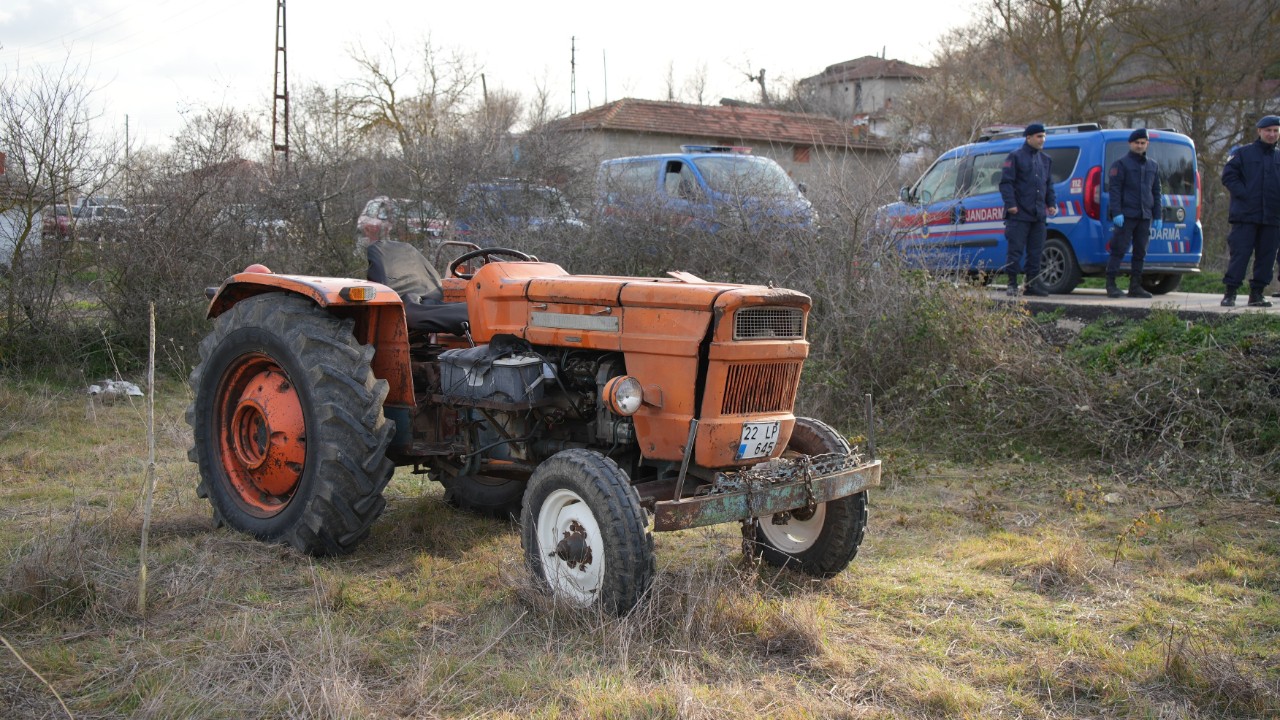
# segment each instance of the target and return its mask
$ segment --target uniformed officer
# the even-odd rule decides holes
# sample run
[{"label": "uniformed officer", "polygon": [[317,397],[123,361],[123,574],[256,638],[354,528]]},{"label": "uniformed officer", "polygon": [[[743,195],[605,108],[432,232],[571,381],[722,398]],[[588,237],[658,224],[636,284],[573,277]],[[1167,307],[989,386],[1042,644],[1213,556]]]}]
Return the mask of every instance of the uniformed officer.
[{"label": "uniformed officer", "polygon": [[1150,299],[1153,295],[1141,287],[1142,271],[1151,230],[1160,230],[1163,226],[1160,178],[1157,162],[1146,155],[1149,141],[1146,129],[1140,128],[1133,131],[1128,137],[1129,153],[1113,162],[1108,173],[1108,198],[1114,229],[1110,242],[1110,255],[1106,269],[1106,291],[1109,298],[1120,298],[1123,294],[1117,286],[1116,280],[1124,255],[1132,249],[1130,279],[1128,293],[1130,297]]},{"label": "uniformed officer", "polygon": [[1264,289],[1271,281],[1280,242],[1280,154],[1275,149],[1280,136],[1280,117],[1267,114],[1256,123],[1258,137],[1253,143],[1234,149],[1222,171],[1222,182],[1230,194],[1229,220],[1231,228],[1228,238],[1229,262],[1223,281],[1226,290],[1221,305],[1234,307],[1237,290],[1243,282],[1251,255],[1254,263],[1248,305],[1254,307],[1268,307],[1272,304],[1264,298]]},{"label": "uniformed officer", "polygon": [[1007,256],[1004,270],[1008,275],[1007,295],[1018,296],[1018,273],[1024,269],[1028,281],[1026,293],[1038,296],[1050,295],[1039,279],[1041,255],[1046,237],[1047,218],[1057,214],[1056,200],[1051,177],[1051,159],[1041,151],[1045,143],[1046,133],[1043,124],[1033,123],[1024,128],[1024,145],[1008,155],[1003,164],[1000,190],[1005,210],[1005,232],[1007,244]]}]

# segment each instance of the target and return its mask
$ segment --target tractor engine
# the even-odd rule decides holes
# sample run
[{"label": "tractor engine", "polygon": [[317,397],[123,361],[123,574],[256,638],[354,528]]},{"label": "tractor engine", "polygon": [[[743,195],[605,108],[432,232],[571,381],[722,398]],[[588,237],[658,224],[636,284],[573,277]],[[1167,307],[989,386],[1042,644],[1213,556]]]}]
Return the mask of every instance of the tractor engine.
[{"label": "tractor engine", "polygon": [[614,415],[599,399],[607,380],[624,372],[622,355],[574,352],[543,355],[528,345],[509,345],[500,341],[488,345],[444,351],[439,357],[441,393],[446,403],[458,406],[462,425],[470,428],[469,451],[491,459],[525,463],[568,447],[596,447],[615,448],[635,443],[635,429],[631,419]]}]

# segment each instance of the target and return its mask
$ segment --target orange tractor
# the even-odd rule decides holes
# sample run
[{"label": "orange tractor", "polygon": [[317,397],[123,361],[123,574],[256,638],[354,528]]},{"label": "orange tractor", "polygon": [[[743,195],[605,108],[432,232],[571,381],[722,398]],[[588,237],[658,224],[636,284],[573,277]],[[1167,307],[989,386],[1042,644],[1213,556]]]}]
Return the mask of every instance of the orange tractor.
[{"label": "orange tractor", "polygon": [[200,361],[190,378],[195,398],[186,415],[195,436],[190,458],[200,466],[199,496],[210,499],[216,523],[318,556],[350,551],[365,537],[385,505],[382,493],[396,466],[411,466],[443,484],[450,503],[470,510],[519,517],[526,564],[542,586],[567,603],[625,613],[642,598],[654,575],[653,531],[669,531],[734,521],[742,522],[744,548],[771,563],[823,578],[839,573],[854,558],[865,532],[868,488],[880,482],[880,463],[855,452],[838,432],[821,422],[792,414],[808,346],[804,336],[811,298],[791,290],[703,281],[680,271],[662,279],[576,275],[511,249],[475,248],[452,261],[443,279],[411,245],[386,240],[369,246],[370,276],[364,280],[277,274],[253,265],[210,292],[214,331],[200,344]]}]

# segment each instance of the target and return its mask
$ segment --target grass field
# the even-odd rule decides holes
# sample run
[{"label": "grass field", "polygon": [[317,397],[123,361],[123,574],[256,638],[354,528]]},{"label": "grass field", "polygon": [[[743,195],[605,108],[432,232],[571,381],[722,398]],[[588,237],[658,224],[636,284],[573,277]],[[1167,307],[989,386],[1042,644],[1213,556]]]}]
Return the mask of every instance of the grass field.
[{"label": "grass field", "polygon": [[619,619],[558,609],[528,586],[514,526],[458,513],[445,505],[438,485],[401,469],[388,489],[388,508],[369,540],[350,556],[319,561],[212,526],[208,504],[194,496],[195,468],[186,460],[185,387],[164,384],[158,404],[158,481],[150,539],[147,613],[138,614],[139,545],[146,460],[145,413],[142,403],[88,406],[83,395],[21,383],[0,389],[0,702],[3,718],[378,718],[423,717],[577,718],[1263,718],[1280,716],[1280,509],[1274,502],[1218,496],[1113,476],[1105,469],[1012,461],[960,468],[917,451],[885,453],[885,486],[872,493],[870,526],[860,555],[846,572],[828,583],[742,561],[736,525],[657,536],[659,576],[649,599],[630,617]]}]

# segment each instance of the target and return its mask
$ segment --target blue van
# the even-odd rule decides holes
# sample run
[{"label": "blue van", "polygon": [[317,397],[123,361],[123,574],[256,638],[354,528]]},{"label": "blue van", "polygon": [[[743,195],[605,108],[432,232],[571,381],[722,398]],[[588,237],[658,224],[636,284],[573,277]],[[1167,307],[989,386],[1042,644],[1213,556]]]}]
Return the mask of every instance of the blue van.
[{"label": "blue van", "polygon": [[626,157],[602,161],[597,174],[596,214],[601,222],[642,221],[715,233],[727,228],[752,231],[797,229],[811,231],[817,229],[817,220],[811,204],[803,195],[802,189],[774,160],[750,154],[750,147],[683,145],[679,153]]},{"label": "blue van", "polygon": [[[900,201],[877,209],[874,231],[896,243],[911,265],[937,271],[960,271],[991,275],[1005,264],[1004,209],[998,187],[1004,158],[1024,142],[1020,128],[982,136],[976,142],[944,152],[914,184],[900,190]],[[1106,169],[1127,152],[1130,129],[1101,129],[1096,123],[1049,127],[1043,151],[1052,159],[1052,173],[1059,213],[1048,220],[1047,238],[1042,255],[1042,283],[1052,293],[1070,293],[1084,277],[1105,275],[1111,229]],[[1163,198],[1163,230],[1152,231],[1143,274],[1143,287],[1156,295],[1176,290],[1183,274],[1199,272],[1202,250],[1200,178],[1192,139],[1171,130],[1149,130],[1148,157],[1158,161]],[[1121,271],[1128,269],[1128,255]]]}]

